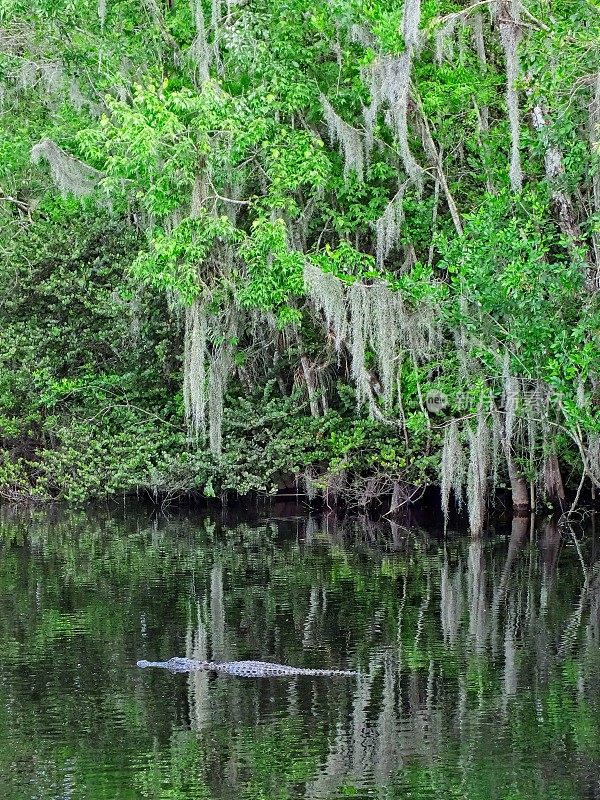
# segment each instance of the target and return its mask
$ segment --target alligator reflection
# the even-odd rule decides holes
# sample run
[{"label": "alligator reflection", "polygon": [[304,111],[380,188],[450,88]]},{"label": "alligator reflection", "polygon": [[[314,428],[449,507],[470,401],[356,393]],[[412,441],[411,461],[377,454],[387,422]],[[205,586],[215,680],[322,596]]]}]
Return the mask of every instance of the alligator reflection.
[{"label": "alligator reflection", "polygon": [[[528,520],[516,520],[508,535],[492,534],[479,543],[455,537],[444,541],[395,526],[300,518],[228,523],[214,517],[182,516],[152,522],[140,511],[122,516],[22,514],[1,516],[0,678],[4,697],[0,713],[0,778],[5,798],[274,798],[396,797],[429,798],[594,798],[600,796],[600,566],[592,524],[572,531],[550,522],[529,531]],[[359,669],[359,677],[350,681],[316,681],[304,676],[247,681],[203,671],[180,675],[134,667],[140,653],[156,661],[177,654],[204,661],[266,660],[306,667]]]}]

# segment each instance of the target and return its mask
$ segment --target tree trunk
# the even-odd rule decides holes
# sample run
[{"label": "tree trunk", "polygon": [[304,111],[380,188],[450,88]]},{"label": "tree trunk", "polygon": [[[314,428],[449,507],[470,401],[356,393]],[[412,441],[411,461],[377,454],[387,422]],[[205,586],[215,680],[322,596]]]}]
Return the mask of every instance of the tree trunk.
[{"label": "tree trunk", "polygon": [[304,377],[307,388],[311,413],[313,417],[320,417],[315,376],[313,368],[307,356],[303,355],[300,359]]},{"label": "tree trunk", "polygon": [[394,481],[389,513],[385,516],[392,517],[398,514],[400,510],[406,503],[406,496],[399,481]]},{"label": "tree trunk", "polygon": [[546,497],[554,504],[562,508],[565,498],[564,487],[558,459],[554,452],[545,459],[543,476],[544,480],[544,486]]},{"label": "tree trunk", "polygon": [[530,496],[529,488],[527,480],[519,473],[513,460],[509,457],[508,462],[508,469],[512,495],[512,506],[513,516],[518,516],[529,515],[531,511]]}]

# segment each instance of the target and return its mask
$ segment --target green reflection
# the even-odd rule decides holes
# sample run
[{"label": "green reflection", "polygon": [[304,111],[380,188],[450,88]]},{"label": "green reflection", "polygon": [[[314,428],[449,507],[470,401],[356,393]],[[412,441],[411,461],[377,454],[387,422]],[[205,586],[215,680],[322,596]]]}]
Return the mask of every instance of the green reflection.
[{"label": "green reflection", "polygon": [[[401,798],[594,798],[600,776],[599,582],[593,533],[579,532],[580,556],[569,537],[550,524],[532,532],[516,525],[509,537],[496,536],[483,542],[439,542],[418,531],[394,539],[396,546],[356,546],[361,522],[345,528],[303,519],[236,522],[198,516],[153,520],[140,510],[125,514],[8,514],[0,516],[0,677],[4,694],[0,710],[0,779],[6,800],[30,798],[236,798],[261,799],[364,797]],[[306,679],[245,680],[202,673],[187,676],[135,669],[137,657],[167,658],[174,654],[221,659],[261,658],[302,666],[351,666],[361,670],[358,680]]]}]

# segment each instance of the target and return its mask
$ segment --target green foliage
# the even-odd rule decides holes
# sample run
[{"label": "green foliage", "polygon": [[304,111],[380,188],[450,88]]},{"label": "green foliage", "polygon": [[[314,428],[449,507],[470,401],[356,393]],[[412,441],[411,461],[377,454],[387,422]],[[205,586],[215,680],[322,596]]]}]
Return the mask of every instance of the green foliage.
[{"label": "green foliage", "polygon": [[[177,293],[185,304],[190,304],[202,293],[207,284],[216,281],[218,286],[222,281],[220,275],[211,275],[208,268],[201,270],[217,239],[225,243],[232,243],[241,238],[226,216],[216,218],[201,214],[199,218],[188,219],[183,221],[168,234],[160,229],[155,229],[150,236],[147,251],[142,251],[133,262],[131,269],[134,277],[157,289]],[[199,270],[203,273],[202,284],[199,280]]]},{"label": "green foliage", "polygon": [[[440,457],[444,423],[458,418],[466,442],[470,417],[491,403],[500,409],[509,381],[534,385],[551,396],[538,437],[524,402],[516,404],[520,435],[513,454],[530,478],[541,478],[546,454],[557,451],[574,487],[582,476],[600,484],[597,468],[600,306],[593,287],[600,253],[597,47],[599,24],[594,3],[562,0],[552,7],[535,2],[512,21],[446,0],[414,4],[379,0],[287,0],[219,5],[100,3],[1,2],[0,226],[2,342],[0,346],[0,484],[15,492],[76,498],[143,485],[222,491],[273,491],[285,474],[315,470],[324,487],[332,474],[378,475],[422,485],[431,481]],[[206,416],[216,452],[225,393],[229,393],[222,455],[185,440],[186,420],[201,428]],[[433,420],[425,400],[429,390],[446,393],[449,405]],[[366,308],[353,288],[379,291],[381,309]],[[69,195],[80,172],[95,177],[82,183],[90,198]],[[372,421],[349,403],[352,382]],[[41,141],[47,157],[33,166],[29,153]],[[203,305],[209,329],[185,308]],[[322,277],[321,283],[307,294],[309,269]]]},{"label": "green foliage", "polygon": [[289,305],[292,298],[301,294],[303,290],[303,259],[300,253],[289,248],[285,223],[282,219],[268,220],[259,218],[254,222],[251,235],[244,244],[241,253],[248,270],[248,283],[239,293],[239,298],[242,304],[263,310],[277,309]]},{"label": "green foliage", "polygon": [[169,372],[177,368],[176,355],[164,347],[167,336],[173,334],[165,322],[164,308],[126,280],[130,259],[142,243],[134,229],[95,209],[85,212],[65,206],[48,208],[47,215],[4,244],[0,322],[3,332],[0,350],[2,425],[0,432],[2,487],[17,493],[77,500],[129,489],[148,482],[149,471],[164,450],[184,441],[180,404]]}]

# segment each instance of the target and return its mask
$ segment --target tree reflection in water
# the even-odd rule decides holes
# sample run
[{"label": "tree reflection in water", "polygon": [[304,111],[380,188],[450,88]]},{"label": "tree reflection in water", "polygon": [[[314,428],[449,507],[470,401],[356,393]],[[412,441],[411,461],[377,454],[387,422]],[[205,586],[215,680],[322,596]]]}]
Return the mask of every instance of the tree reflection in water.
[{"label": "tree reflection in water", "polygon": [[[600,696],[599,663],[600,568],[591,525],[572,532],[550,521],[530,529],[528,519],[514,520],[511,531],[475,541],[450,536],[443,540],[397,525],[298,518],[243,521],[182,514],[152,522],[141,509],[124,514],[2,513],[1,544],[0,671],[4,699],[0,712],[0,778],[5,798],[265,798],[405,797],[420,798],[599,798]],[[357,680],[293,679],[244,680],[201,672],[185,675],[135,670],[137,657],[166,659],[173,655],[220,660],[255,658],[303,666],[359,668]]]}]

